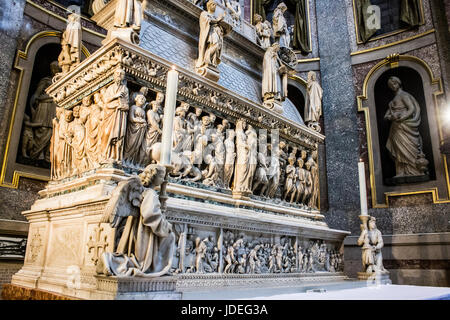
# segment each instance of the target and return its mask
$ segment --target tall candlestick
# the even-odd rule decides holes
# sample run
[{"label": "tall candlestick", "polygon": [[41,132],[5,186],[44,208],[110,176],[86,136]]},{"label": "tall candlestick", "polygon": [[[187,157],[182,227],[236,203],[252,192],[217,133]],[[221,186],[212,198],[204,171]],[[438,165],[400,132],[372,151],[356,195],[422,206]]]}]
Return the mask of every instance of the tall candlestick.
[{"label": "tall candlestick", "polygon": [[173,125],[175,113],[177,99],[178,83],[178,73],[174,65],[171,70],[168,72],[167,79],[166,93],[165,102],[163,124],[163,128],[161,150],[160,165],[169,166],[171,165],[171,155],[173,144]]},{"label": "tall candlestick", "polygon": [[367,201],[366,188],[365,167],[365,163],[361,160],[358,165],[359,175],[360,196],[361,210],[361,215],[363,216],[367,216],[368,214]]}]

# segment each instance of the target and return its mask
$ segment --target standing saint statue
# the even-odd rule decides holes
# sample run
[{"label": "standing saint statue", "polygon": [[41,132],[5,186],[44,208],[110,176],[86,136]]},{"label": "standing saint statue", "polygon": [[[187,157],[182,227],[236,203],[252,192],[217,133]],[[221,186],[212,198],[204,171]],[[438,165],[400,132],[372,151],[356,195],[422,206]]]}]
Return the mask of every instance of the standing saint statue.
[{"label": "standing saint statue", "polygon": [[33,146],[29,152],[29,157],[34,160],[38,160],[42,158],[46,161],[50,163],[50,147],[52,135],[53,119],[56,114],[56,105],[51,97],[45,91],[52,83],[52,79],[59,70],[58,63],[53,61],[50,65],[52,76],[42,78],[39,82],[35,91],[30,100],[31,118],[31,123],[36,124],[33,129]]},{"label": "standing saint statue", "polygon": [[147,123],[145,111],[146,99],[143,94],[138,94],[135,99],[135,103],[130,109],[128,116],[128,121],[124,149],[124,158],[129,161],[135,164],[140,164],[144,162],[144,156],[143,151],[141,147],[146,135],[147,129]]},{"label": "standing saint statue", "polygon": [[196,68],[198,73],[209,78],[209,74],[206,69],[207,68],[212,69],[214,75],[210,78],[218,81],[218,71],[215,71],[221,61],[221,57],[223,45],[223,38],[230,30],[229,26],[224,21],[225,11],[216,18],[215,13],[217,4],[215,0],[209,0],[207,3],[207,11],[202,12],[199,19],[200,31],[198,49],[199,53],[196,63]]},{"label": "standing saint statue", "polygon": [[275,41],[279,43],[280,47],[285,47],[290,48],[290,35],[286,19],[283,14],[286,12],[287,8],[286,4],[282,2],[277,7],[274,12],[273,17],[273,29]]},{"label": "standing saint statue", "polygon": [[75,13],[68,16],[68,23],[65,31],[62,36],[61,42],[62,50],[58,58],[58,62],[63,74],[68,72],[76,67],[81,61],[82,34],[82,27],[80,22],[81,16]]},{"label": "standing saint statue", "polygon": [[263,73],[262,92],[263,100],[266,101],[270,99],[273,99],[277,101],[284,101],[286,96],[286,92],[284,92],[282,76],[280,71],[284,65],[278,55],[281,46],[277,43],[275,43],[267,49],[264,56],[263,65]]},{"label": "standing saint statue", "polygon": [[117,69],[114,74],[114,82],[106,90],[104,94],[104,100],[105,104],[103,121],[102,125],[101,144],[102,156],[104,160],[121,161],[123,157],[123,148],[126,131],[127,119],[127,115],[129,108],[129,91],[127,87],[127,82],[125,78],[125,72],[121,69]]},{"label": "standing saint statue", "polygon": [[391,156],[395,162],[396,172],[395,178],[417,176],[425,176],[428,172],[428,162],[422,150],[422,138],[419,129],[421,122],[421,114],[420,107],[417,101],[413,96],[402,89],[402,84],[400,79],[396,77],[390,77],[388,81],[388,86],[395,94],[394,99],[389,103],[389,107],[384,117],[385,120],[391,121],[391,126],[386,146]]},{"label": "standing saint statue", "polygon": [[322,114],[322,101],[323,91],[316,79],[316,73],[313,71],[308,72],[307,91],[305,107],[304,116],[305,114],[305,123],[307,123],[309,127],[319,132],[321,131],[319,124],[320,117]]},{"label": "standing saint statue", "polygon": [[135,32],[139,33],[141,27],[143,11],[142,0],[118,0],[114,18],[114,27],[119,28],[127,28],[131,27]]},{"label": "standing saint statue", "polygon": [[175,234],[172,229],[172,225],[167,221],[164,214],[161,210],[161,205],[158,193],[154,190],[163,183],[165,175],[165,167],[159,165],[151,164],[138,176],[132,176],[127,180],[120,182],[113,192],[105,210],[102,222],[109,222],[113,228],[119,229],[124,228],[119,240],[115,245],[114,252],[103,253],[102,257],[97,266],[97,273],[109,276],[125,276],[158,277],[168,273],[172,264],[175,248]]},{"label": "standing saint statue", "polygon": [[234,177],[233,188],[232,187],[233,192],[244,194],[252,194],[251,186],[253,175],[251,172],[250,161],[250,157],[251,149],[249,145],[247,140],[247,136],[245,131],[247,124],[244,119],[237,120],[235,134],[236,132],[236,161]]}]

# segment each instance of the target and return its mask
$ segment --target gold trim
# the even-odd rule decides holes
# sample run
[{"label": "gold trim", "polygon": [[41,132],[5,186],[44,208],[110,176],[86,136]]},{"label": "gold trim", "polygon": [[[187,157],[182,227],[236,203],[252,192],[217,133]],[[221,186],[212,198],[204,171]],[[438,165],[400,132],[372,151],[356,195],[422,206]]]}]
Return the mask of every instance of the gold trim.
[{"label": "gold trim", "polygon": [[[391,64],[391,60],[387,58],[373,67],[369,72],[366,77],[363,84],[363,94],[358,96],[357,95],[358,112],[364,112],[366,125],[366,131],[368,147],[370,179],[370,183],[373,208],[389,208],[389,197],[431,193],[433,198],[433,204],[437,204],[450,203],[450,182],[446,156],[442,154],[447,184],[448,200],[439,200],[439,193],[437,187],[433,188],[411,192],[385,192],[385,203],[381,204],[377,203],[373,149],[372,133],[370,119],[370,112],[369,107],[363,107],[363,101],[368,99],[368,84],[374,73],[383,67]],[[439,135],[441,142],[443,138],[439,108],[437,97],[444,94],[441,78],[434,78],[433,72],[426,62],[419,58],[407,55],[398,55],[398,61],[413,61],[424,67],[430,77],[431,85],[438,85],[438,91],[433,92],[433,100],[435,109]]]},{"label": "gold trim", "polygon": [[[16,189],[18,188],[20,177],[30,178],[37,180],[48,181],[50,177],[19,171],[14,171],[11,183],[5,182],[6,171],[10,144],[15,121],[18,103],[21,92],[24,73],[24,69],[19,64],[19,59],[28,60],[28,56],[31,46],[36,40],[47,37],[54,37],[61,38],[62,32],[58,31],[43,31],[36,34],[28,41],[24,51],[20,50],[17,51],[14,67],[15,69],[19,70],[19,79],[14,102],[6,144],[0,177],[0,187],[4,187]],[[82,51],[85,57],[89,57],[90,53],[86,47],[82,44]]]},{"label": "gold trim", "polygon": [[289,79],[293,80],[299,83],[306,88],[307,86],[307,81],[300,77],[296,75],[293,75],[289,76]]},{"label": "gold trim", "polygon": [[[308,14],[308,25],[309,41],[311,49],[308,51],[306,52],[311,53],[312,51],[312,41],[311,28],[310,9],[309,4],[309,0],[306,0],[306,10]],[[253,25],[253,21],[254,11],[253,13],[254,1],[256,0],[251,0],[250,3],[250,24]],[[297,51],[300,52],[300,50]]]},{"label": "gold trim", "polygon": [[297,62],[300,63],[318,62],[320,61],[320,58],[311,58],[309,59],[298,59]]},{"label": "gold trim", "polygon": [[[375,37],[368,40],[367,43],[375,41],[392,36],[399,34],[403,32],[411,30],[411,28],[403,28],[401,29],[395,30]],[[357,45],[365,44],[359,39],[359,34],[358,23],[356,15],[356,11],[355,0],[352,0],[353,14],[355,30],[356,41]],[[420,0],[420,6],[421,20],[419,26],[421,26],[425,24],[425,19],[423,6],[423,2],[424,1]]]},{"label": "gold trim", "polygon": [[393,46],[407,42],[414,40],[418,38],[423,37],[429,34],[431,34],[435,32],[435,31],[434,27],[433,29],[426,31],[425,32],[411,37],[387,44],[377,47],[354,52],[351,53],[351,56],[353,56],[378,50]]},{"label": "gold trim", "polygon": [[[62,21],[67,22],[67,19],[64,18],[42,7],[37,4],[30,1],[31,0],[26,0],[26,3],[31,5],[36,8]],[[82,30],[97,36],[101,38],[106,38],[106,35],[102,34],[99,33],[90,29],[83,27],[82,26]]]}]

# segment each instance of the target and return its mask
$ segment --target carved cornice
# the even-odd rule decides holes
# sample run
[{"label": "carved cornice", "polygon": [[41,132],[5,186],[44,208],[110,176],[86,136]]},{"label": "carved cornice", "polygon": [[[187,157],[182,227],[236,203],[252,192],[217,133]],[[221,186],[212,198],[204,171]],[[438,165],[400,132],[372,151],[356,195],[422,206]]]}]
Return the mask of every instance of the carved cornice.
[{"label": "carved cornice", "polygon": [[[166,83],[166,75],[173,64],[141,48],[118,39],[113,39],[83,62],[75,69],[56,81],[47,91],[59,106],[66,108],[71,108],[81,101],[84,97],[92,94],[113,81],[113,74],[116,69],[121,68],[125,71],[130,82],[138,83],[159,90],[164,90]],[[324,136],[290,120],[282,116],[219,85],[184,68],[178,67],[180,78],[178,99],[204,108],[219,114],[231,121],[244,118],[256,128],[265,129],[280,129],[280,137],[292,143],[313,150],[318,149],[318,144],[324,141]]]}]

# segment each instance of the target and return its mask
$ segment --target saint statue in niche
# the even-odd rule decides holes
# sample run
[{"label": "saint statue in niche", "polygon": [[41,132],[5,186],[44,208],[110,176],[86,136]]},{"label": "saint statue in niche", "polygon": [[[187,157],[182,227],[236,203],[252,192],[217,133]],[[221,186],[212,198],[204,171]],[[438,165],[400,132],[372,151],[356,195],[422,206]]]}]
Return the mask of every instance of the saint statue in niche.
[{"label": "saint statue in niche", "polygon": [[323,91],[316,79],[316,74],[313,70],[308,73],[307,90],[306,100],[305,107],[305,123],[307,123],[309,127],[319,132],[321,131],[319,124],[320,117],[322,114],[322,101]]},{"label": "saint statue in niche", "polygon": [[281,72],[284,65],[281,60],[278,54],[280,47],[279,43],[275,43],[267,49],[264,56],[263,65],[263,73],[262,94],[264,101],[269,99],[273,99],[279,101],[284,101],[286,94],[283,89],[283,84]]},{"label": "saint statue in niche", "polygon": [[54,61],[50,65],[52,76],[42,78],[39,82],[35,91],[30,100],[31,117],[27,116],[25,118],[25,127],[22,142],[23,147],[22,152],[22,156],[26,156],[33,160],[44,160],[50,164],[50,149],[53,127],[53,119],[56,115],[56,105],[53,100],[45,91],[52,83],[52,79],[59,71],[58,62]]},{"label": "saint statue in niche", "polygon": [[273,17],[273,27],[274,35],[276,42],[279,42],[280,47],[285,47],[290,48],[290,35],[286,19],[283,14],[286,12],[287,8],[286,4],[282,2],[277,7],[274,12]]},{"label": "saint statue in niche", "polygon": [[422,150],[422,138],[419,129],[421,122],[421,116],[420,107],[416,99],[410,94],[403,90],[401,80],[396,77],[390,77],[388,81],[388,86],[395,94],[394,99],[389,103],[389,107],[383,119],[391,121],[391,126],[386,146],[392,158],[395,162],[396,172],[396,176],[392,179],[394,183],[418,182],[414,179],[408,179],[408,177],[421,177],[428,181],[428,162]]}]

